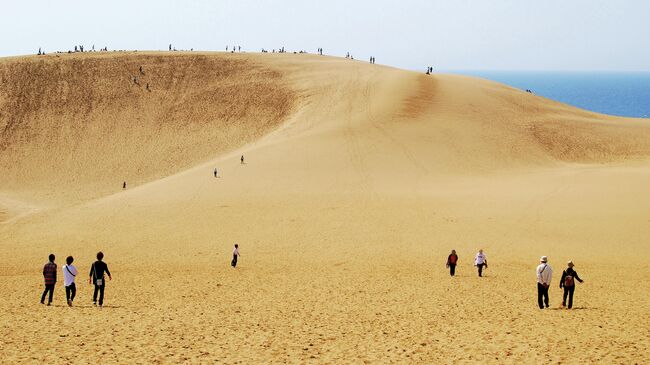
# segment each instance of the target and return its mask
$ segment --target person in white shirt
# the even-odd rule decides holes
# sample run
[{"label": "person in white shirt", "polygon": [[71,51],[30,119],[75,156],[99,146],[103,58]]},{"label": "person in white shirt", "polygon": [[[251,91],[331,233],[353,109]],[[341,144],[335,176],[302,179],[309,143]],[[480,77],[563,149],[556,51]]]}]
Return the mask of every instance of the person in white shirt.
[{"label": "person in white shirt", "polygon": [[240,255],[238,249],[238,244],[235,244],[234,247],[233,254],[233,258],[231,262],[231,266],[234,268],[235,268],[237,264],[238,258]]},{"label": "person in white shirt", "polygon": [[76,295],[76,291],[75,278],[78,273],[76,267],[72,265],[74,260],[72,256],[68,256],[66,259],[66,265],[62,268],[64,279],[64,283],[66,295],[67,302],[69,306],[72,306],[73,301]]},{"label": "person in white shirt", "polygon": [[487,268],[488,266],[486,255],[484,253],[482,249],[481,248],[477,254],[476,253],[475,260],[475,265],[478,269],[478,276],[482,278],[482,275],[483,267]]},{"label": "person in white shirt", "polygon": [[536,268],[537,277],[538,299],[538,304],[540,309],[549,308],[549,297],[548,292],[549,288],[552,278],[552,269],[550,265],[548,265],[548,259],[545,255],[540,258],[540,265]]}]

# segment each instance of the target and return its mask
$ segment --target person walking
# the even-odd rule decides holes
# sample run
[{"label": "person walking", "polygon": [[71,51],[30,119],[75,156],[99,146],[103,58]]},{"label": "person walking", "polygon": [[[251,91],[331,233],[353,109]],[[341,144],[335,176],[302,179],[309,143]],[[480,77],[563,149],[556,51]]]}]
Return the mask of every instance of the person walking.
[{"label": "person walking", "polygon": [[99,293],[99,307],[103,306],[104,297],[105,281],[105,274],[109,276],[109,280],[112,280],[112,277],[108,268],[107,264],[103,262],[104,253],[98,252],[96,256],[97,260],[92,265],[90,270],[89,279],[89,283],[95,284],[94,285],[93,305],[97,305],[97,297]]},{"label": "person walking", "polygon": [[50,306],[53,300],[53,294],[55,286],[57,279],[57,266],[55,262],[55,254],[50,254],[48,258],[50,260],[44,266],[43,273],[45,288],[40,301],[41,304],[45,304],[45,298],[49,292],[49,296],[47,305]]},{"label": "person walking", "polygon": [[568,297],[568,309],[571,309],[573,304],[573,298],[575,287],[575,280],[581,283],[584,281],[578,276],[577,272],[573,268],[575,264],[571,261],[567,261],[568,268],[563,271],[562,276],[560,282],[560,288],[564,289],[562,305],[564,308],[567,304],[567,295]]},{"label": "person walking", "polygon": [[450,274],[452,277],[455,276],[455,269],[457,264],[458,258],[458,257],[455,250],[452,250],[450,256],[449,254],[446,266],[450,270]]},{"label": "person walking", "polygon": [[487,270],[488,266],[487,258],[486,256],[482,249],[481,248],[477,254],[476,254],[475,258],[475,262],[474,267],[475,265],[478,269],[478,277],[482,277],[483,268],[485,267]]},{"label": "person walking", "polygon": [[238,258],[240,255],[238,248],[238,244],[235,244],[234,247],[233,253],[233,257],[231,262],[231,266],[234,268],[236,267],[238,260]]},{"label": "person walking", "polygon": [[123,185],[123,189],[126,189],[126,183],[124,180]]},{"label": "person walking", "polygon": [[71,307],[76,294],[76,289],[75,278],[78,273],[76,267],[72,265],[74,259],[71,255],[66,258],[66,265],[62,268],[63,273],[67,304]]},{"label": "person walking", "polygon": [[244,155],[242,155],[240,159],[240,163],[243,164],[244,164]]},{"label": "person walking", "polygon": [[552,267],[548,264],[548,260],[547,256],[542,256],[540,259],[540,263],[536,269],[537,277],[538,299],[538,304],[540,309],[549,308],[549,297],[548,292],[549,288],[552,278]]},{"label": "person walking", "polygon": [[218,171],[216,167],[214,170],[214,177],[217,178],[218,176]]}]

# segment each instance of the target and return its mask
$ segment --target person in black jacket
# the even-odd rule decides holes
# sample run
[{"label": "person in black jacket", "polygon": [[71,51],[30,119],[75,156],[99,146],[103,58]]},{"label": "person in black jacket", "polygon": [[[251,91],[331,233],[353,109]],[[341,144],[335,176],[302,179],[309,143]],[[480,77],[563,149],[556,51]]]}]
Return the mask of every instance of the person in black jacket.
[{"label": "person in black jacket", "polygon": [[99,292],[99,307],[103,306],[105,283],[105,274],[109,276],[109,280],[112,280],[112,277],[107,265],[107,264],[102,261],[104,256],[103,252],[98,252],[96,258],[97,256],[97,261],[93,263],[90,270],[89,279],[89,283],[95,284],[94,285],[93,305],[97,305],[97,297]]},{"label": "person in black jacket", "polygon": [[562,305],[563,307],[567,305],[567,295],[568,297],[568,309],[571,309],[573,304],[573,298],[575,287],[575,281],[583,282],[583,280],[579,278],[577,272],[573,269],[574,265],[572,261],[569,261],[567,269],[563,271],[560,283],[560,288],[564,288],[563,300]]}]

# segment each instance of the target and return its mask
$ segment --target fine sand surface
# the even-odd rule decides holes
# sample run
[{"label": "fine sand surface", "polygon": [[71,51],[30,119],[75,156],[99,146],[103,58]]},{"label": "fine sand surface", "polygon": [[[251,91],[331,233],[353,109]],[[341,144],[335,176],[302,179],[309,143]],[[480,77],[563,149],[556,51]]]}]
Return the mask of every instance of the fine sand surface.
[{"label": "fine sand surface", "polygon": [[[315,55],[136,52],[36,56],[0,59],[0,326],[0,363],[382,363],[650,363],[650,120],[604,117],[488,81],[453,75],[425,75],[356,61]],[[66,307],[61,276],[52,308],[40,305],[43,263],[54,252],[60,269],[67,255],[73,255],[80,271],[75,308]],[[105,308],[93,308],[87,274],[96,252],[102,250],[114,278],[107,284]],[[541,255],[548,255],[554,271],[550,311],[537,309],[535,268]],[[560,274],[570,258],[585,283],[577,286],[573,311],[561,309]],[[477,249],[485,249],[490,265],[482,279],[471,265]],[[461,256],[456,278],[450,278],[443,264],[451,248]],[[235,270],[229,266],[233,243],[240,243],[241,263]]]}]

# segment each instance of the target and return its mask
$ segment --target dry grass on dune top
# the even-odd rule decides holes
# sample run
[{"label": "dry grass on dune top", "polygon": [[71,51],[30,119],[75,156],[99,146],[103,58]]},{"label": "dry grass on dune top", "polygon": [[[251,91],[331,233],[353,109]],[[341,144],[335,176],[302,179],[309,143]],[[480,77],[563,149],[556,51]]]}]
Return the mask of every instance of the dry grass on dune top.
[{"label": "dry grass on dune top", "polygon": [[167,55],[153,54],[75,54],[1,60],[0,65],[0,167],[4,172],[0,177],[2,189],[27,193],[33,198],[78,200],[100,196],[120,188],[124,179],[131,186],[172,174],[250,142],[270,131],[285,119],[295,104],[296,94],[284,83],[280,72],[242,58],[184,54]]}]

